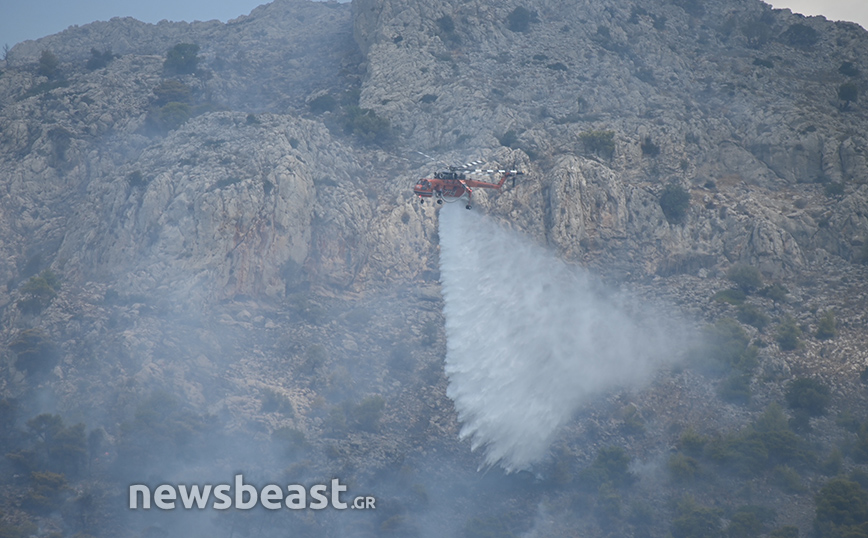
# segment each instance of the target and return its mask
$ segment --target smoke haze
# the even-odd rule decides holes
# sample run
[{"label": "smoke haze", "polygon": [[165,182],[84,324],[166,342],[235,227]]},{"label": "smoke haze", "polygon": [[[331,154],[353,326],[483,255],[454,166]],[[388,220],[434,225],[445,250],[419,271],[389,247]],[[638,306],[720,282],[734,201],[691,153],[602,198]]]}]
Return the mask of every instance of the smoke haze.
[{"label": "smoke haze", "polygon": [[525,470],[543,457],[555,435],[581,405],[597,395],[625,385],[636,385],[647,379],[654,370],[673,357],[674,337],[647,308],[638,309],[616,294],[599,286],[587,272],[562,262],[550,252],[518,234],[500,227],[494,220],[454,204],[440,210],[441,275],[447,340],[446,371],[449,382],[447,395],[454,401],[462,427],[460,438],[469,438],[473,449],[483,448],[486,465],[499,464],[508,471]]}]

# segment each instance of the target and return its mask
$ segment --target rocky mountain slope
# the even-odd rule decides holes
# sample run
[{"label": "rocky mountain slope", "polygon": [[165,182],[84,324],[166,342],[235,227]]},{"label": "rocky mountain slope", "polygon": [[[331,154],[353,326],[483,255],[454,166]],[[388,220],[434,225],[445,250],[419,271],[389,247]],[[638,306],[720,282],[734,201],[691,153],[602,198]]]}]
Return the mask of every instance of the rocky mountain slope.
[{"label": "rocky mountain slope", "polygon": [[[868,365],[864,286],[868,256],[868,113],[864,103],[868,34],[857,25],[807,18],[751,0],[642,2],[535,0],[518,2],[358,0],[348,4],[277,0],[233,21],[145,24],[128,18],[95,23],[14,46],[0,66],[0,344],[0,386],[9,454],[41,447],[27,421],[40,413],[57,413],[69,424],[83,421],[95,440],[80,464],[4,462],[3,523],[23,531],[35,520],[37,533],[144,536],[147,531],[214,533],[209,523],[190,531],[183,520],[128,519],[117,510],[118,467],[135,460],[136,431],[173,450],[253,439],[282,449],[233,449],[159,470],[154,460],[142,464],[153,476],[238,467],[238,459],[260,461],[263,469],[288,467],[293,481],[338,474],[387,499],[375,516],[270,519],[261,534],[292,527],[298,534],[373,535],[501,535],[625,534],[690,536],[676,523],[710,506],[728,526],[744,504],[766,504],[758,534],[794,524],[807,534],[815,522],[814,496],[835,473],[818,464],[839,457],[841,474],[861,472],[865,394],[860,375]],[[647,300],[664,300],[701,325],[737,318],[732,340],[747,339],[739,354],[756,353],[756,368],[730,374],[693,365],[662,373],[649,391],[616,393],[575,420],[532,476],[477,476],[477,458],[457,438],[458,424],[445,390],[436,208],[415,202],[410,183],[443,166],[476,158],[527,172],[502,192],[475,194],[475,211],[482,211]],[[827,414],[792,426],[814,455],[771,462],[749,477],[725,456],[685,450],[685,431],[725,444],[777,402],[784,404],[787,385],[800,376],[819,380],[832,391]],[[624,448],[637,482],[587,478],[607,445]],[[64,471],[74,488],[33,509],[31,471]],[[728,295],[733,268],[756,268],[760,281]],[[684,481],[670,461],[673,453],[701,469]],[[516,513],[504,529],[484,513]],[[833,311],[833,336],[820,332],[822,315]],[[792,350],[782,335],[793,324],[801,334]],[[183,425],[184,435],[163,431],[158,423]],[[748,398],[721,397],[735,384]],[[643,505],[649,491],[667,492]]]}]

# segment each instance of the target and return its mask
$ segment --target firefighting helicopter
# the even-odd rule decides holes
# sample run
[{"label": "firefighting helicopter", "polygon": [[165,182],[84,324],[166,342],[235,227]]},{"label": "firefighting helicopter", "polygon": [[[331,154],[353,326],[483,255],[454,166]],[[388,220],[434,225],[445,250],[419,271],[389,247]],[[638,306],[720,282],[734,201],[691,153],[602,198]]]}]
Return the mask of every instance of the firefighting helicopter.
[{"label": "firefighting helicopter", "polygon": [[[467,202],[466,207],[469,211],[472,207],[472,191],[477,188],[500,189],[504,184],[507,178],[512,178],[514,187],[516,176],[524,174],[514,169],[509,170],[481,169],[475,168],[485,161],[473,161],[459,166],[448,166],[447,170],[435,172],[433,178],[423,178],[414,185],[414,192],[420,199],[420,204],[424,204],[426,198],[436,198],[437,204],[441,204],[445,201],[452,202],[462,199],[466,195]],[[495,182],[483,181],[467,177],[474,176],[499,176],[499,180]]]}]

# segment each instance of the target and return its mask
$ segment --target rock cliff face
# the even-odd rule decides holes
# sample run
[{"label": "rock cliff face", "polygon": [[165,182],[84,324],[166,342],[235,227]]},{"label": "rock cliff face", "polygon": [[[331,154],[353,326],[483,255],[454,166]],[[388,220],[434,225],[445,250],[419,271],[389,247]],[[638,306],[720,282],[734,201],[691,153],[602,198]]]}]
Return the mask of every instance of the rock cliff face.
[{"label": "rock cliff face", "polygon": [[[864,113],[841,103],[836,92],[850,78],[838,71],[843,63],[865,55],[865,32],[856,25],[802,17],[753,2],[701,3],[656,2],[641,6],[594,2],[515,4],[472,2],[409,5],[403,2],[356,1],[355,33],[368,62],[361,101],[403,128],[408,139],[423,147],[495,146],[503,142],[533,155],[536,175],[516,191],[521,201],[554,210],[547,217],[547,239],[574,257],[584,251],[576,244],[624,238],[634,252],[641,251],[651,273],[692,251],[707,254],[721,263],[741,261],[760,264],[768,274],[783,274],[829,253],[850,260],[857,254],[865,235],[851,228],[854,217],[864,229],[865,199],[859,189],[866,172],[865,140],[852,127],[865,121]],[[690,188],[694,203],[683,226],[668,226],[654,201],[660,184],[673,180]],[[829,183],[850,185],[843,196],[856,212],[786,207],[788,202],[813,191],[807,185]],[[612,130],[612,145],[601,153],[588,135]],[[587,207],[590,199],[607,201],[597,215]],[[534,223],[518,220],[528,230]]]},{"label": "rock cliff face", "polygon": [[[526,172],[502,191],[474,193],[474,211],[482,211],[615,282],[628,282],[639,294],[676,303],[699,321],[741,315],[737,307],[710,298],[728,285],[722,277],[736,264],[755,266],[767,282],[785,283],[790,298],[753,297],[754,305],[782,323],[790,316],[807,332],[815,332],[817,311],[835,310],[840,334],[834,343],[815,340],[784,354],[771,331],[741,323],[757,346],[761,373],[747,379],[757,396],[749,408],[718,402],[714,395],[720,380],[674,371],[649,393],[616,396],[595,406],[559,440],[573,467],[589,465],[599,447],[616,443],[647,459],[658,457],[687,423],[711,433],[738,428],[782,395],[781,385],[797,373],[815,373],[836,389],[838,405],[865,401],[855,377],[865,366],[865,266],[868,256],[868,114],[865,102],[868,34],[856,25],[803,17],[754,1],[650,0],[637,4],[613,0],[452,1],[356,0],[348,4],[277,0],[233,21],[145,24],[128,18],[95,23],[15,46],[0,67],[0,398],[19,398],[27,409],[89,418],[88,428],[104,428],[114,458],[123,451],[126,428],[150,395],[165,391],[239,435],[261,440],[301,434],[293,469],[355,473],[365,485],[390,468],[443,468],[444,481],[473,476],[477,463],[456,437],[458,426],[445,390],[436,206],[415,200],[410,185],[444,166],[477,158]],[[34,336],[51,344],[38,373],[19,362],[22,342]],[[649,433],[637,440],[620,430],[626,404],[648,412]],[[167,52],[181,43],[198,45],[193,68],[181,69],[167,61]],[[358,417],[373,394],[385,406],[375,428]],[[445,523],[431,510],[430,535],[460,535],[461,527]],[[396,508],[371,528],[404,534]],[[803,511],[788,519],[807,529],[813,496],[796,499]],[[335,527],[307,522],[309,532],[340,534]],[[831,418],[818,428],[827,440],[835,436]],[[575,528],[569,514],[555,531]],[[474,516],[466,502],[455,513]],[[409,491],[404,474],[394,482]],[[587,535],[605,534],[592,524]]]},{"label": "rock cliff face", "polygon": [[[144,244],[162,260],[164,251],[189,257],[177,267],[191,283],[202,276],[193,266],[215,270],[203,294],[223,298],[235,293],[281,295],[281,267],[300,266],[342,285],[378,275],[412,278],[433,268],[432,251],[406,227],[432,235],[431,215],[407,205],[406,183],[441,164],[407,160],[418,148],[447,161],[479,156],[519,164],[531,173],[510,192],[493,197],[491,210],[575,259],[617,257],[640,272],[668,273],[688,256],[707,269],[737,262],[757,263],[768,275],[783,275],[830,255],[850,261],[859,258],[867,224],[863,182],[868,172],[864,139],[857,133],[867,118],[860,104],[838,100],[837,89],[852,78],[838,72],[841,65],[865,55],[865,35],[856,25],[803,18],[750,1],[687,8],[666,1],[643,7],[586,3],[493,6],[483,2],[409,4],[369,0],[352,5],[277,1],[230,22],[142,24],[128,18],[96,23],[12,48],[2,80],[4,165],[9,182],[6,215],[35,215],[37,206],[81,200],[84,232],[26,218],[14,223],[28,238],[28,253],[12,245],[3,271],[8,281],[42,246],[83,255],[112,267]],[[200,73],[175,77],[189,88],[192,110],[206,113],[164,137],[146,131],[168,98],[154,95],[165,78],[163,53],[176,43],[200,43]],[[339,108],[312,115],[306,103],[323,96],[336,102],[360,92],[359,104],[390,122],[394,140],[389,148],[365,148],[344,137]],[[683,222],[669,225],[656,199],[669,181],[689,189],[693,201]],[[164,264],[144,262],[138,268],[122,265],[131,286],[148,286],[178,275],[134,273]],[[40,78],[33,68],[43,50],[51,50],[62,62],[52,79]],[[110,50],[119,57],[100,70],[82,69],[91,49]],[[825,185],[841,186],[837,204],[828,204],[821,192]],[[110,241],[102,230],[117,229],[124,217],[128,237]],[[179,208],[206,227],[192,237]],[[276,113],[264,122],[246,125],[245,113]],[[252,268],[247,248],[264,255],[265,267]],[[142,185],[119,181],[139,173]],[[318,200],[319,226],[309,226]],[[403,244],[397,255],[383,238]],[[505,143],[513,152],[491,151]],[[54,214],[58,225],[69,215]]]}]

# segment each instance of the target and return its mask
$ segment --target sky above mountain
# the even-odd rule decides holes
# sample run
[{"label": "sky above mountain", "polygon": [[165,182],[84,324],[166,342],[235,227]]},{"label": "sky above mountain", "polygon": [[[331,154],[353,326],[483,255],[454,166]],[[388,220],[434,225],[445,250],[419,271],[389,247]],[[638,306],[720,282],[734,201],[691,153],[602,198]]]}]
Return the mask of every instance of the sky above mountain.
[{"label": "sky above mountain", "polygon": [[[216,19],[226,21],[248,13],[263,2],[259,0],[191,0],[183,3],[173,0],[152,0],[145,2],[137,0],[30,0],[26,2],[11,2],[4,7],[0,23],[0,47],[4,44],[10,47],[21,41],[38,38],[59,32],[72,25],[83,25],[94,21],[129,16],[147,22],[155,23],[165,19],[175,21],[211,20]],[[823,15],[832,20],[850,20],[868,28],[868,2],[864,0],[775,0],[770,3],[777,8],[788,8],[807,15]]]}]

